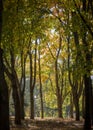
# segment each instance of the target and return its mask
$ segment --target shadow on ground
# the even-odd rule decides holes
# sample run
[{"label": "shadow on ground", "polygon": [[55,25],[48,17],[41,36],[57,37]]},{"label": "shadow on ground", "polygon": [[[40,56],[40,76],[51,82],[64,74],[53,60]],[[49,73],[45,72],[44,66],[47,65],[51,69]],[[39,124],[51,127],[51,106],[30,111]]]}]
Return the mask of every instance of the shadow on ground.
[{"label": "shadow on ground", "polygon": [[83,121],[78,121],[70,120],[56,119],[37,119],[33,120],[29,119],[24,119],[26,120],[22,121],[22,125],[21,126],[17,126],[13,123],[13,119],[11,122],[11,130],[83,130]]}]

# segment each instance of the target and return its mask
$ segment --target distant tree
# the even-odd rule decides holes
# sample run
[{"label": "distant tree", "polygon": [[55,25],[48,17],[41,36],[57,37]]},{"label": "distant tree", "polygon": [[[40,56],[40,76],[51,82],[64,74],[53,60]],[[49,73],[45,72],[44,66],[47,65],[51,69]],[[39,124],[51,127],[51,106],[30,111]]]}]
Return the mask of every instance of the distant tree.
[{"label": "distant tree", "polygon": [[[36,49],[32,50],[32,42],[29,50],[29,54],[30,66],[30,104],[31,108],[30,106],[30,110],[31,114],[30,112],[30,118],[33,119],[34,119],[34,90],[36,82],[36,72],[37,64],[36,66],[37,54],[37,40],[36,38],[35,44],[35,48]],[[34,58],[32,58],[33,56],[34,54]]]},{"label": "distant tree", "polygon": [[39,73],[39,77],[40,91],[40,96],[41,110],[41,118],[44,118],[44,112],[43,107],[44,109],[43,104],[43,98],[42,87],[42,83],[41,70],[41,56],[40,58],[41,54],[40,50],[41,52],[40,47],[40,43],[39,43],[38,56],[38,63]]}]

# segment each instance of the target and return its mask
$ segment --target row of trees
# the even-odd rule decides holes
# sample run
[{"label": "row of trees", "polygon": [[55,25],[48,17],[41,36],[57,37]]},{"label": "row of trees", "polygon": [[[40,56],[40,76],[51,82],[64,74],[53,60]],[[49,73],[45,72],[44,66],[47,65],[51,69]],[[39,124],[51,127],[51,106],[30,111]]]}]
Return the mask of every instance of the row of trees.
[{"label": "row of trees", "polygon": [[34,91],[36,84],[39,84],[40,88],[41,117],[44,118],[43,100],[46,93],[44,91],[46,87],[45,85],[47,81],[49,86],[48,89],[53,89],[52,94],[55,98],[57,102],[56,106],[58,110],[58,117],[62,118],[62,106],[68,95],[72,95],[69,97],[74,104],[76,113],[76,120],[80,120],[79,109],[80,108],[79,104],[80,96],[84,97],[84,115],[85,121],[84,130],[91,130],[91,123],[93,117],[92,104],[93,95],[92,92],[92,87],[91,76],[93,72],[93,30],[92,32],[93,26],[93,9],[92,11],[93,4],[90,0],[86,1],[82,0],[74,1],[76,0],[66,1],[68,0],[42,1],[44,0],[38,1],[20,0],[4,1],[0,0],[0,103],[0,123],[0,127],[2,130],[6,129],[9,130],[9,100],[8,96],[12,90],[15,112],[15,124],[21,124],[21,119],[24,119],[24,96],[26,84],[26,77],[30,77],[30,97],[31,111],[30,118],[34,120]]}]

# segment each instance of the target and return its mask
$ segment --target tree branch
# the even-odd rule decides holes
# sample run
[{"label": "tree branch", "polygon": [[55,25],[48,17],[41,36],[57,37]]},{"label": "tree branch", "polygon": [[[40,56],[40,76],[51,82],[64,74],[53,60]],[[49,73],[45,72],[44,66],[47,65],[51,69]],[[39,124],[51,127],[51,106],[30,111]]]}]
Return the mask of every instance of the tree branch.
[{"label": "tree branch", "polygon": [[91,35],[93,38],[93,32],[90,26],[90,24],[88,24],[88,23],[84,18],[79,9],[75,1],[76,0],[73,0],[75,6],[77,10],[79,15],[83,22],[85,24]]}]

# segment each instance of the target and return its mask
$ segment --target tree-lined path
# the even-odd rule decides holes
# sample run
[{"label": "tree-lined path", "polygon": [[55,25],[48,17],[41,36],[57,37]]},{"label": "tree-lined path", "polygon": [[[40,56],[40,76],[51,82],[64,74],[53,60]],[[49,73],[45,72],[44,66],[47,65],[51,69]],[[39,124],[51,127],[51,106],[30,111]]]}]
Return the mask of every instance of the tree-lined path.
[{"label": "tree-lined path", "polygon": [[[40,129],[46,128],[54,126],[60,127],[60,129],[65,129],[64,126],[66,125],[65,119],[68,119],[67,127],[73,129],[72,126],[79,129],[78,125],[83,119],[83,124],[82,129],[87,130],[91,130],[93,123],[93,58],[93,2],[90,0],[26,0],[0,0],[0,130],[10,130],[11,124],[11,117],[14,116],[14,125],[21,126],[23,127],[23,121],[26,122],[25,119],[29,117],[28,123],[32,128],[33,124],[29,121],[33,121],[36,127],[40,127]],[[40,121],[35,120],[36,118],[40,118]],[[46,118],[53,118],[50,120],[46,120]],[[70,124],[69,119],[73,120]],[[58,117],[59,119],[59,124],[57,121]],[[64,122],[60,122],[61,120]]]}]

